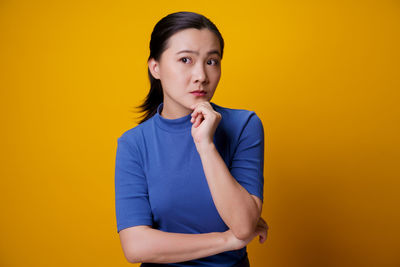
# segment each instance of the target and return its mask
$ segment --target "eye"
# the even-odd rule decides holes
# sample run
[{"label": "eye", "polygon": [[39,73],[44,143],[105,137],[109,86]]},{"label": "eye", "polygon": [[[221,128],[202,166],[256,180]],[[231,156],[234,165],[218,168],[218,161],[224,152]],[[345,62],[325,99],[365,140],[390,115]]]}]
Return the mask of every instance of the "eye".
[{"label": "eye", "polygon": [[179,60],[184,63],[185,63],[185,64],[190,62],[190,58],[186,57],[184,57]]},{"label": "eye", "polygon": [[210,65],[214,65],[215,66],[219,64],[219,61],[215,59],[211,59],[207,61],[207,64]]}]

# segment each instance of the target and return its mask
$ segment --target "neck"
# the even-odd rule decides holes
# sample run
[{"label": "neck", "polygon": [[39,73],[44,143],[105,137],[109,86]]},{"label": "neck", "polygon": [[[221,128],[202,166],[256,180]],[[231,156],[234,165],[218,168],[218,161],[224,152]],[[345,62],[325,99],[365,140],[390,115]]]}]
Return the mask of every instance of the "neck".
[{"label": "neck", "polygon": [[183,117],[188,115],[193,111],[190,109],[188,109],[183,106],[177,104],[175,105],[174,106],[169,103],[164,101],[162,110],[160,114],[163,117],[167,119],[175,119]]}]

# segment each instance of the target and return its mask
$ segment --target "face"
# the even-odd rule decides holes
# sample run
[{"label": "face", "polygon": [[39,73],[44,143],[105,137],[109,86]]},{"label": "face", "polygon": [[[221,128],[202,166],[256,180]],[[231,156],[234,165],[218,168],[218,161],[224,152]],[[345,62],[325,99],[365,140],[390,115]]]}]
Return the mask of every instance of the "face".
[{"label": "face", "polygon": [[[190,106],[197,103],[211,100],[220,79],[221,71],[220,43],[216,35],[208,29],[196,29],[192,28],[180,31],[171,36],[167,43],[167,48],[163,53],[158,61],[151,59],[149,61],[149,68],[154,78],[159,79],[163,87],[164,101],[162,115],[168,118],[178,118],[187,115],[192,112]],[[193,93],[196,91],[203,91],[203,94]]]}]

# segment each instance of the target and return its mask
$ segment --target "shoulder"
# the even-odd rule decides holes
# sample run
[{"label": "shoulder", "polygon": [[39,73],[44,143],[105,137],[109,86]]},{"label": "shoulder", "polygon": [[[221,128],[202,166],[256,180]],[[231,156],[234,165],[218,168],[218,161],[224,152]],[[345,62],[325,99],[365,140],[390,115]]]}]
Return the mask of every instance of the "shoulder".
[{"label": "shoulder", "polygon": [[239,130],[245,128],[246,126],[262,128],[262,121],[258,116],[255,111],[243,109],[231,108],[221,106],[211,102],[211,104],[215,111],[219,112],[222,116],[221,125],[230,129],[230,130],[237,129]]},{"label": "shoulder", "polygon": [[153,121],[153,117],[150,118],[137,126],[136,126],[127,130],[124,132],[117,138],[118,142],[126,142],[132,145],[132,144],[137,143],[143,141],[143,137],[149,132]]}]

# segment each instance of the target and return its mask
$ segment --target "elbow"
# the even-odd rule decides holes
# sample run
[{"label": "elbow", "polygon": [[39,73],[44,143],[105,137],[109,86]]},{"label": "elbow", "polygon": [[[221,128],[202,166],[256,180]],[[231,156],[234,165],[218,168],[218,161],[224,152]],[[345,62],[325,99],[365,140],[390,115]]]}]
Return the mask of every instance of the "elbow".
[{"label": "elbow", "polygon": [[246,240],[250,238],[252,234],[252,232],[248,231],[240,231],[236,233],[234,231],[234,235],[237,237],[235,238],[242,240]]},{"label": "elbow", "polygon": [[128,262],[133,264],[136,263],[141,263],[141,261],[134,257],[130,256],[126,256],[126,258]]},{"label": "elbow", "polygon": [[132,254],[132,251],[123,250],[125,258],[129,263],[139,263],[138,258],[133,252]]},{"label": "elbow", "polygon": [[129,263],[133,263],[131,264],[137,263],[141,263],[134,258],[129,256],[126,256],[126,258],[128,262]]},{"label": "elbow", "polygon": [[246,240],[250,238],[254,237],[258,220],[258,217],[257,220],[250,220],[250,219],[246,221],[242,220],[241,223],[236,225],[236,227],[232,227],[232,229],[231,229],[233,233],[236,237],[237,238],[241,240]]},{"label": "elbow", "polygon": [[233,234],[237,237],[235,238],[242,240],[246,240],[250,238],[254,235],[255,227],[248,226],[246,227],[243,226],[236,229],[237,230],[232,230]]},{"label": "elbow", "polygon": [[126,260],[130,263],[137,263],[146,262],[148,259],[150,248],[143,240],[145,240],[147,232],[147,227],[141,226],[136,226],[125,229],[120,232],[120,238],[123,251]]},{"label": "elbow", "polygon": [[135,263],[152,262],[153,259],[152,252],[151,248],[142,244],[140,245],[135,244],[137,245],[132,245],[124,251],[124,253],[126,260],[130,263]]},{"label": "elbow", "polygon": [[141,263],[143,258],[143,256],[139,250],[138,247],[133,245],[133,242],[129,244],[129,247],[127,244],[123,244],[122,249],[123,247],[123,253],[125,257],[126,260],[130,263]]},{"label": "elbow", "polygon": [[136,252],[138,251],[129,251],[125,252],[124,252],[126,260],[130,263],[140,263],[144,262],[143,257],[143,256],[138,253]]}]

